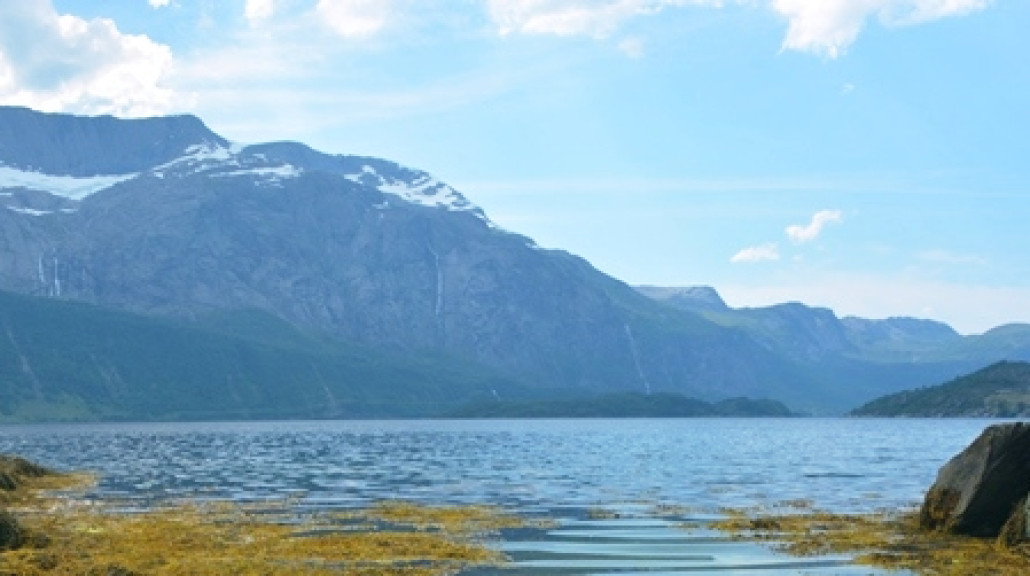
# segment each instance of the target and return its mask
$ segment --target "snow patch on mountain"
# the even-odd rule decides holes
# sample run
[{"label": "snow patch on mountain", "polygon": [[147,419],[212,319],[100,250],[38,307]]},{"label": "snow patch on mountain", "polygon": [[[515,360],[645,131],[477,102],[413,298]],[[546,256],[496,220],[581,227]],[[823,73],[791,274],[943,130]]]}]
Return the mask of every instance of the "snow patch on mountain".
[{"label": "snow patch on mountain", "polygon": [[22,207],[8,206],[6,208],[11,211],[22,214],[33,216],[41,216],[50,214],[54,213],[52,211],[35,209]]},{"label": "snow patch on mountain", "polygon": [[152,174],[160,179],[167,176],[184,177],[200,174],[221,178],[246,177],[254,179],[255,185],[280,185],[284,179],[299,177],[304,171],[291,164],[271,161],[263,154],[249,154],[244,151],[245,145],[233,144],[228,146],[207,143],[188,147],[182,156],[153,169]]},{"label": "snow patch on mountain", "polygon": [[282,180],[299,177],[304,171],[290,164],[285,164],[278,166],[264,166],[223,172],[213,173],[211,177],[250,177],[255,178],[255,183],[261,185],[281,185]]},{"label": "snow patch on mountain", "polygon": [[76,201],[127,180],[134,178],[138,174],[110,175],[100,175],[89,177],[80,177],[52,175],[5,166],[0,166],[0,188],[22,188],[44,192]]},{"label": "snow patch on mountain", "polygon": [[476,213],[482,219],[486,220],[480,209],[470,202],[454,189],[425,173],[415,173],[413,179],[408,180],[381,174],[372,166],[364,165],[360,173],[345,175],[347,179],[360,184],[373,187],[383,193],[397,197],[406,202],[423,206],[435,208],[443,208],[455,211],[468,211]]},{"label": "snow patch on mountain", "polygon": [[153,168],[152,173],[157,177],[162,178],[169,174],[180,176],[192,175],[212,169],[227,166],[240,166],[237,156],[242,148],[235,145],[225,146],[213,143],[205,143],[190,146],[184,150],[183,155],[168,162]]}]

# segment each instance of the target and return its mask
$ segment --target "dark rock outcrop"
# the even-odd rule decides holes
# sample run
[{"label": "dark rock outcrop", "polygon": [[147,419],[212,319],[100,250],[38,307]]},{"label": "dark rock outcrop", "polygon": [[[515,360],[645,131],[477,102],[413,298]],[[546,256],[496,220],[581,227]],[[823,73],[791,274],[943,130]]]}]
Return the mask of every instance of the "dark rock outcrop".
[{"label": "dark rock outcrop", "polygon": [[8,510],[0,509],[0,551],[17,549],[22,545],[25,539],[25,532],[15,517]]},{"label": "dark rock outcrop", "polygon": [[20,457],[12,456],[0,455],[0,490],[9,492],[15,490],[22,485],[25,479],[30,478],[37,478],[54,474],[52,471]]},{"label": "dark rock outcrop", "polygon": [[1030,491],[1030,423],[1013,423],[990,426],[968,447],[942,467],[933,486],[929,489],[920,512],[920,526],[925,529],[981,537],[998,537],[1007,521],[1021,508],[1020,504]]},{"label": "dark rock outcrop", "polygon": [[1030,526],[1028,526],[1028,520],[1027,499],[1025,498],[1018,503],[1013,512],[1002,528],[997,540],[998,544],[1003,547],[1013,547],[1027,540],[1030,533]]}]

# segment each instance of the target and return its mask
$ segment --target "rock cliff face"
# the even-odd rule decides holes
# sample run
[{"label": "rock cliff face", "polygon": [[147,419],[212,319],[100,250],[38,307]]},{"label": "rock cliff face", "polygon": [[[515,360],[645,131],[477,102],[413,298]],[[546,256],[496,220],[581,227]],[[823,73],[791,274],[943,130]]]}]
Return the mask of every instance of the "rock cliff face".
[{"label": "rock cliff face", "polygon": [[45,115],[9,107],[0,115],[0,288],[22,293],[80,300],[139,312],[190,317],[225,309],[259,308],[308,330],[396,350],[439,351],[477,361],[541,386],[605,390],[674,391],[710,399],[738,396],[765,396],[768,389],[797,389],[802,397],[811,381],[737,330],[720,327],[689,313],[658,304],[565,252],[542,250],[527,238],[500,230],[462,195],[427,174],[378,159],[322,154],[294,142],[235,147],[189,116],[137,121]]}]

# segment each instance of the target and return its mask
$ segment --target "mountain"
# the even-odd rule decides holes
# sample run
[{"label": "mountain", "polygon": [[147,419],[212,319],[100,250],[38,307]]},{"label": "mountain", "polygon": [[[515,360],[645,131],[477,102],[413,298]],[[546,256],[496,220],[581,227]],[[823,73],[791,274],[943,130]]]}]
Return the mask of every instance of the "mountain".
[{"label": "mountain", "polygon": [[937,386],[901,392],[876,399],[852,411],[854,416],[925,417],[992,417],[997,418],[1030,417],[1030,362],[1000,362]]},{"label": "mountain", "polygon": [[743,330],[766,349],[798,366],[804,366],[817,378],[821,375],[829,376],[839,384],[866,382],[863,391],[882,390],[878,395],[938,383],[958,373],[968,372],[989,363],[1005,359],[1030,361],[1030,324],[1012,324],[999,327],[980,335],[962,336],[946,324],[932,320],[898,317],[876,320],[849,317],[839,318],[830,309],[808,306],[795,302],[755,308],[732,308],[726,305],[716,291],[709,287],[674,288],[646,286],[637,288],[641,293],[681,310],[694,313],[720,326]]},{"label": "mountain", "polygon": [[[542,250],[525,237],[501,230],[459,193],[425,173],[374,158],[325,155],[295,142],[234,146],[189,116],[136,120],[42,114],[17,108],[0,109],[5,142],[0,162],[0,290],[85,302],[138,313],[190,319],[225,310],[260,310],[310,333],[397,354],[438,354],[484,366],[534,387],[597,390],[675,391],[708,399],[763,395],[772,390],[797,400],[829,401],[804,376],[740,332],[661,305],[567,253]],[[13,140],[29,144],[22,151]]]},{"label": "mountain", "polygon": [[712,311],[726,311],[730,309],[715,289],[707,286],[675,287],[639,286],[635,288],[641,293],[653,299],[684,310],[701,312]]},{"label": "mountain", "polygon": [[628,392],[678,394],[709,402],[739,397],[776,399],[801,412],[834,413],[905,386],[929,384],[975,364],[1030,355],[1030,342],[1020,326],[977,342],[933,328],[935,342],[919,328],[902,323],[890,329],[835,318],[832,312],[793,304],[768,309],[732,310],[711,289],[674,290],[658,300],[596,270],[587,261],[565,252],[541,249],[530,239],[501,229],[463,195],[427,173],[373,157],[323,154],[299,143],[277,142],[243,146],[226,141],[193,116],[127,120],[108,117],[79,117],[0,107],[0,290],[76,303],[204,327],[212,316],[259,313],[329,346],[397,359],[422,358],[441,366],[457,363],[543,395],[559,392],[587,395]]},{"label": "mountain", "polygon": [[414,355],[391,355],[362,346],[313,337],[276,318],[256,310],[221,312],[194,321],[140,315],[76,302],[0,292],[0,423],[39,420],[176,420],[440,416],[468,403],[489,398],[524,398],[524,388],[482,367],[458,361]]}]

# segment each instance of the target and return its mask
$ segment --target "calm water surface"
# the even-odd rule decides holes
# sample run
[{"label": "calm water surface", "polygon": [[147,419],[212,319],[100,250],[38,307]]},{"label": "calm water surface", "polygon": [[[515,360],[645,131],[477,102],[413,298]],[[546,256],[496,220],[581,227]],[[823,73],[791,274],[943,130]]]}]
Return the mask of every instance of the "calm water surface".
[{"label": "calm water surface", "polygon": [[[845,513],[914,507],[931,484],[939,467],[976,437],[991,420],[746,419],[681,419],[677,420],[541,420],[300,422],[50,425],[0,426],[0,451],[19,454],[57,468],[95,470],[102,479],[90,496],[140,505],[179,498],[257,501],[290,497],[302,508],[324,509],[365,506],[383,499],[403,499],[432,504],[491,503],[522,514],[558,518],[557,528],[545,532],[510,534],[495,543],[516,561],[504,574],[698,574],[867,574],[871,571],[850,566],[846,558],[789,559],[750,543],[731,542],[703,527],[725,507],[771,508],[802,499],[816,507]],[[682,529],[684,521],[700,527],[692,531]]]}]

